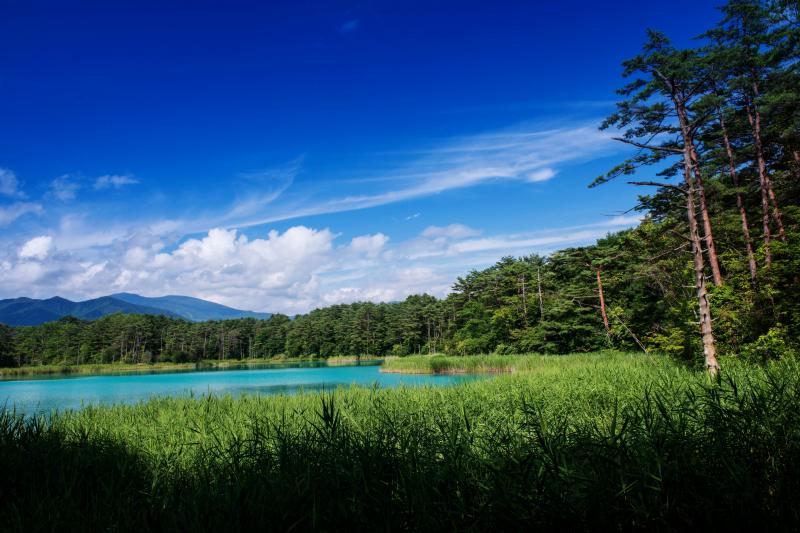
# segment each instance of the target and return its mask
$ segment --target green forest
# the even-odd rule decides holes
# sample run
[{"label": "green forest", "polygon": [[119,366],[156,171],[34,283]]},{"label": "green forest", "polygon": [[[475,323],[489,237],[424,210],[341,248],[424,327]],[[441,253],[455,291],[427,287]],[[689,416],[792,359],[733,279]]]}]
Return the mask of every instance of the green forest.
[{"label": "green forest", "polygon": [[456,355],[528,353],[559,354],[609,348],[664,353],[717,370],[719,355],[762,361],[796,354],[800,312],[800,25],[797,2],[734,1],[724,7],[719,25],[698,37],[695,49],[676,48],[661,32],[649,31],[641,52],[624,63],[616,110],[600,127],[636,151],[602,177],[586,177],[587,186],[596,187],[616,178],[641,189],[638,205],[631,207],[643,217],[638,227],[610,235],[591,246],[561,250],[548,256],[504,257],[493,266],[458,277],[446,299],[417,294],[401,302],[375,304],[366,302],[322,308],[293,318],[278,314],[267,320],[244,319],[195,323],[158,316],[116,315],[88,322],[69,318],[35,327],[0,327],[0,363],[4,366],[127,362],[131,363],[284,357],[376,356],[443,353]]}]

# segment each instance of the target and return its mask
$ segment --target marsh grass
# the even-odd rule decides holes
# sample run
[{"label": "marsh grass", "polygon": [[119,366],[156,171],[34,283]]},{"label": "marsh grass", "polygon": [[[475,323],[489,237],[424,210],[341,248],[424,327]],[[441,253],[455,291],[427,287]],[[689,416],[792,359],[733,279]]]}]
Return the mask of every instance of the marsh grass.
[{"label": "marsh grass", "polygon": [[530,370],[449,387],[384,389],[352,387],[314,394],[271,397],[250,396],[155,399],[133,406],[93,407],[27,419],[6,411],[0,418],[0,513],[7,529],[145,530],[505,530],[536,529],[575,530],[796,529],[800,524],[800,367],[791,360],[754,368],[729,361],[719,382],[660,358],[607,354],[531,359]]},{"label": "marsh grass", "polygon": [[10,378],[22,376],[51,375],[91,375],[114,374],[164,372],[201,369],[224,369],[242,367],[294,364],[300,362],[324,362],[324,359],[312,357],[300,358],[273,357],[271,358],[221,359],[202,359],[198,361],[181,363],[171,362],[136,363],[67,364],[59,365],[35,365],[0,368],[0,378]]},{"label": "marsh grass", "polygon": [[662,365],[670,362],[661,357],[645,357],[640,354],[611,351],[583,354],[571,354],[567,356],[558,356],[534,354],[510,355],[491,354],[470,356],[452,356],[441,354],[398,357],[388,357],[384,361],[380,371],[388,373],[433,374],[490,373],[540,372],[558,372],[566,369],[588,365],[595,366],[599,363],[613,361],[617,364],[625,364],[626,361],[636,365],[641,364]]}]

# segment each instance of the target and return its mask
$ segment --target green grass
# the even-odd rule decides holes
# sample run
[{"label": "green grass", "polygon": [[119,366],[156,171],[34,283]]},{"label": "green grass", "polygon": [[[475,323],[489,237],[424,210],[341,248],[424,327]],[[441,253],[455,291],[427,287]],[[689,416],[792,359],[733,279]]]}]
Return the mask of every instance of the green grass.
[{"label": "green grass", "polygon": [[324,359],[324,360],[329,366],[340,365],[347,365],[360,362],[369,362],[374,361],[376,362],[382,359],[382,358],[374,356],[332,356]]},{"label": "green grass", "polygon": [[642,355],[609,351],[600,353],[580,354],[572,354],[568,356],[545,356],[536,354],[520,355],[497,355],[493,354],[472,356],[450,356],[441,354],[386,358],[381,368],[382,373],[432,374],[492,373],[537,372],[558,371],[569,368],[596,364],[599,357],[612,358],[621,363],[628,361],[639,363],[646,360],[653,364],[663,364],[663,358],[650,357],[644,360]]},{"label": "green grass", "polygon": [[282,364],[298,362],[320,360],[313,358],[296,358],[274,357],[270,358],[227,359],[207,359],[194,362],[179,363],[173,362],[138,363],[109,363],[87,364],[39,365],[0,368],[0,377],[8,377],[34,375],[73,374],[108,374],[162,371],[191,370],[201,368],[219,368],[242,367],[257,365]]},{"label": "green grass", "polygon": [[251,396],[156,399],[134,406],[94,407],[27,420],[6,412],[0,418],[0,512],[5,530],[60,529],[101,530],[499,530],[652,530],[719,529],[796,530],[800,525],[800,367],[790,360],[754,368],[727,361],[721,382],[661,358],[618,354],[596,354],[552,357],[525,357],[526,370],[450,387],[379,389],[352,387],[320,394],[270,397]]}]

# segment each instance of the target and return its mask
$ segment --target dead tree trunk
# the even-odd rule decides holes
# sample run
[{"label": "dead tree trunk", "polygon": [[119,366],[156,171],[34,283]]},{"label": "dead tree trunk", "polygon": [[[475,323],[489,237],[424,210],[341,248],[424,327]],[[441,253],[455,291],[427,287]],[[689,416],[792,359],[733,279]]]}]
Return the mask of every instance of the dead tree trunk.
[{"label": "dead tree trunk", "polygon": [[601,314],[603,321],[604,327],[608,335],[610,332],[608,317],[606,311],[604,296],[601,278],[601,274],[600,269],[596,269],[596,274]]},{"label": "dead tree trunk", "polygon": [[685,101],[680,99],[673,93],[672,100],[679,122],[682,140],[684,144],[683,151],[685,170],[690,173],[688,179],[692,180],[692,189],[699,193],[701,216],[704,228],[704,237],[713,279],[715,285],[722,285],[722,278],[714,241],[712,228],[707,206],[702,176],[699,169],[699,159],[695,148]]},{"label": "dead tree trunk", "polygon": [[429,315],[427,318],[427,342],[429,351],[429,355],[433,354],[432,353],[431,334],[431,323]]},{"label": "dead tree trunk", "polygon": [[[712,321],[704,268],[703,241],[700,235],[696,216],[695,197],[696,190],[693,175],[695,168],[696,160],[687,113],[685,107],[678,99],[673,96],[673,100],[678,115],[681,132],[685,144],[683,152],[684,170],[684,178],[686,185],[687,216],[693,255],[693,267],[695,279],[695,286],[698,302],[699,314],[705,366],[710,376],[716,376],[720,369],[716,356],[716,349],[712,326]],[[695,177],[700,175],[695,173]]]},{"label": "dead tree trunk", "polygon": [[793,176],[794,174],[795,179],[800,179],[800,150],[794,149],[792,152],[794,163]]},{"label": "dead tree trunk", "polygon": [[687,187],[687,216],[692,247],[696,294],[698,301],[705,367],[711,376],[716,376],[720,368],[716,358],[716,350],[712,327],[712,322],[704,269],[704,260],[702,246],[702,241],[700,236],[696,217],[694,196],[695,192],[694,181],[691,174],[692,161],[689,152],[684,152],[684,177]]},{"label": "dead tree trunk", "polygon": [[[761,196],[761,208],[762,230],[764,245],[765,263],[767,267],[771,266],[772,259],[771,252],[771,233],[770,226],[769,199],[766,181],[768,179],[764,168],[757,157],[757,171],[759,178],[759,185]],[[750,106],[748,104],[747,109],[748,118],[751,124],[754,128],[755,120]]]},{"label": "dead tree trunk", "polygon": [[692,167],[696,188],[698,192],[701,216],[707,253],[712,274],[713,283],[717,286],[722,285],[723,281],[717,255],[716,249],[710,217],[707,206],[704,184],[699,166],[699,161],[693,139],[689,137],[685,139],[686,147],[690,153],[692,161]]},{"label": "dead tree trunk", "polygon": [[541,279],[540,270],[537,266],[538,295],[540,310],[540,321],[543,320],[544,313],[543,310],[543,303],[542,284]]},{"label": "dead tree trunk", "polygon": [[729,162],[729,172],[731,176],[733,185],[737,189],[736,196],[737,207],[739,211],[742,225],[742,229],[747,255],[751,281],[755,281],[757,274],[757,267],[751,239],[743,195],[739,189],[740,186],[736,166],[734,153],[731,145],[724,119],[721,113],[719,120],[724,143]]}]

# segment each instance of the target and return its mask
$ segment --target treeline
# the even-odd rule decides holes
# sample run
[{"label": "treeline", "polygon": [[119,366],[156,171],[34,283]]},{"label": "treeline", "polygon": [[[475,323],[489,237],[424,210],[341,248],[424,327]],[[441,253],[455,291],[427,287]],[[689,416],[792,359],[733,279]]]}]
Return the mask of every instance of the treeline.
[{"label": "treeline", "polygon": [[706,368],[716,373],[718,353],[762,360],[796,353],[800,319],[800,14],[797,1],[733,0],[722,8],[721,22],[698,39],[696,49],[677,49],[661,33],[650,31],[642,53],[624,63],[624,76],[632,80],[619,90],[620,102],[602,126],[636,150],[633,156],[593,182],[593,187],[619,177],[644,188],[637,208],[646,218],[637,228],[603,238],[596,245],[559,251],[548,257],[503,258],[492,267],[459,278],[448,297],[412,296],[400,303],[336,305],[291,319],[280,314],[263,321],[250,319],[197,323],[152,316],[115,315],[88,323],[70,318],[36,327],[0,328],[0,365],[132,361],[182,361],[276,356],[401,355],[442,351],[455,354],[531,352],[558,353],[595,350],[606,347],[665,352],[691,360],[703,352]]}]

